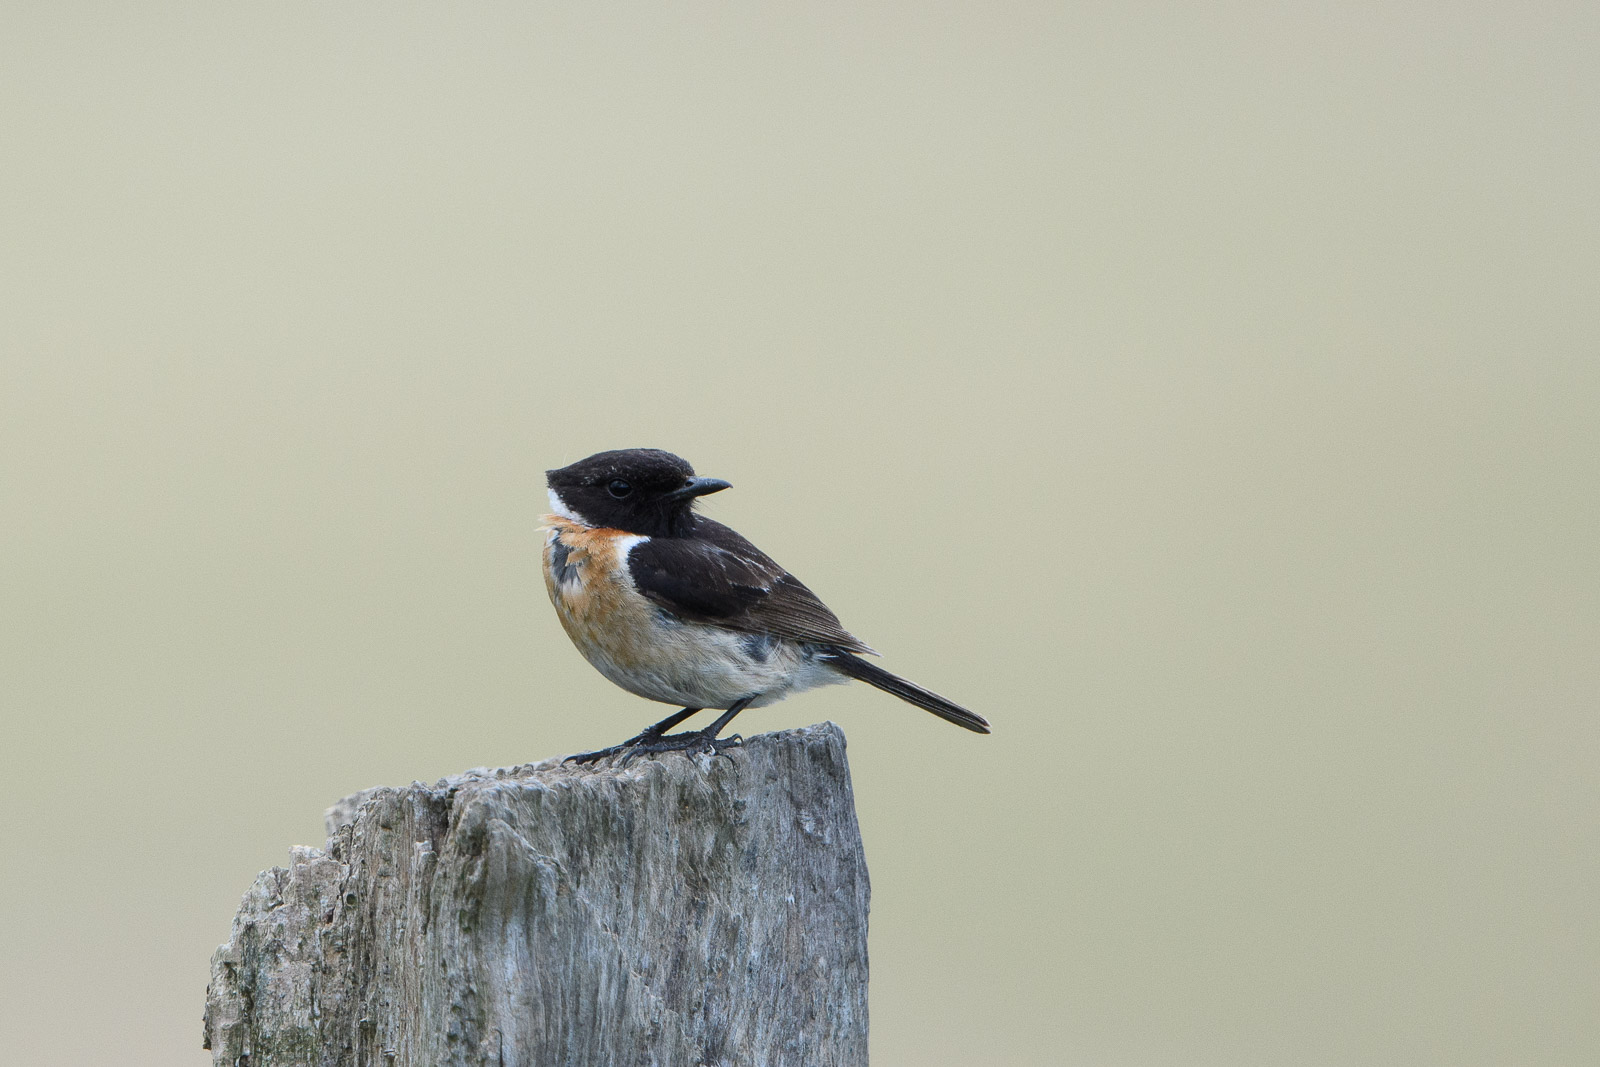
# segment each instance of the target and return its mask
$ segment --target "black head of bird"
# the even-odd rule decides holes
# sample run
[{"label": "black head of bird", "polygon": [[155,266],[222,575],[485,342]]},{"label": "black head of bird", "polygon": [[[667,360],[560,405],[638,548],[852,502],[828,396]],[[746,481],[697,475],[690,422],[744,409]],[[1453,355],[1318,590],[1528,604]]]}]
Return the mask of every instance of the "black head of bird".
[{"label": "black head of bird", "polygon": [[553,509],[570,514],[590,526],[611,528],[651,537],[682,536],[692,524],[693,504],[699,497],[731,487],[727,481],[696,476],[688,462],[671,453],[656,449],[627,449],[602,452],[559,469],[546,471]]}]

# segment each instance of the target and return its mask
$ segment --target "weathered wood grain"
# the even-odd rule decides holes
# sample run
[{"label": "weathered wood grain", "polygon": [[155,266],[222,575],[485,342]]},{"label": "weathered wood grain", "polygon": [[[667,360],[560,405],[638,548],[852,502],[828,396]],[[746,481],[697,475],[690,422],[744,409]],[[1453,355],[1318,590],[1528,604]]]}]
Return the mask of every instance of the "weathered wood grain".
[{"label": "weathered wood grain", "polygon": [[206,1043],[218,1065],[583,1067],[587,1065],[864,1065],[867,1061],[867,919],[869,891],[841,730],[827,724],[752,738],[725,758],[669,756],[620,767],[566,768],[555,762],[454,776],[435,785],[370,789],[331,808],[327,849],[293,848],[289,867],[266,870],[246,894],[228,940],[214,955],[205,1016]]}]

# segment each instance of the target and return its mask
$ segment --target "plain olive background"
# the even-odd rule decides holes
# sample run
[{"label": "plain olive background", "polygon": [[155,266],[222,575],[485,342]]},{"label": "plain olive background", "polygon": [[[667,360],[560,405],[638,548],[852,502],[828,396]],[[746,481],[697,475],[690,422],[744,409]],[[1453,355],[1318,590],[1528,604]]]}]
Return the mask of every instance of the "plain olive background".
[{"label": "plain olive background", "polygon": [[1594,1064],[1600,1052],[1600,17],[1594,4],[440,3],[11,3],[0,38],[0,746],[6,810],[0,878],[0,1047],[11,1064],[198,1065],[207,962],[253,875],[321,836],[321,809],[350,790],[607,745],[665,713],[601,680],[564,640],[537,575],[543,470],[607,447],[664,446],[736,486],[706,505],[808,581],[894,668],[987,714],[996,733],[977,738],[864,687],[824,689],[743,717],[745,733],[833,718],[847,731],[872,879],[872,1029],[876,1065]]}]

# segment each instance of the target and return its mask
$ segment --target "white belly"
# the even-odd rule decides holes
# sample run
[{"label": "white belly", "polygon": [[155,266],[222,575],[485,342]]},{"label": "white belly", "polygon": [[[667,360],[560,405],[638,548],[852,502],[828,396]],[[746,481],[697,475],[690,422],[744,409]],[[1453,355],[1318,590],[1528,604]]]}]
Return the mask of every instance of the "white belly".
[{"label": "white belly", "polygon": [[690,707],[724,708],[741,699],[755,697],[749,706],[758,707],[777,702],[793,692],[847,680],[836,671],[817,662],[802,646],[768,637],[738,634],[703,624],[678,620],[662,613],[647,622],[648,635],[634,643],[627,658],[613,658],[603,642],[582,650],[598,671],[625,689],[654,700]]}]

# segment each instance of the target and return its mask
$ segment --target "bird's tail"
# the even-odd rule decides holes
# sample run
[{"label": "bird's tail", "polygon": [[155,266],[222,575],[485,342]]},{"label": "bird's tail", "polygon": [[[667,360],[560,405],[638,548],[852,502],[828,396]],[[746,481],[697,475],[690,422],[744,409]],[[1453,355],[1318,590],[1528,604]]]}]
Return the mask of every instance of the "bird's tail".
[{"label": "bird's tail", "polygon": [[848,677],[865,682],[955,724],[976,732],[986,734],[991,732],[989,724],[983,717],[929,690],[923,688],[843,650],[836,650],[827,657],[827,662]]}]

